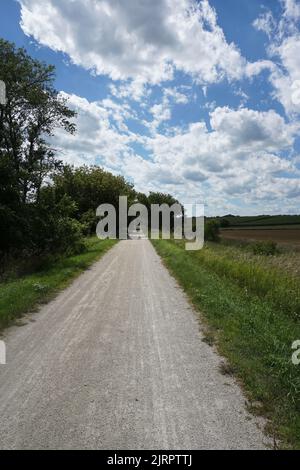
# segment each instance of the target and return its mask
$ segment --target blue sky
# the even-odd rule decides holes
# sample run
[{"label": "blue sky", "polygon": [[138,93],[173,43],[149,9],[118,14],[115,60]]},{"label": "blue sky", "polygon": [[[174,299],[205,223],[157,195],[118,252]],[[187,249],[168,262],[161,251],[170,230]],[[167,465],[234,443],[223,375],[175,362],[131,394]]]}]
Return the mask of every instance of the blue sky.
[{"label": "blue sky", "polygon": [[160,0],[144,2],[137,0],[44,0],[2,0],[0,4],[0,36],[26,48],[30,55],[56,66],[56,87],[78,113],[77,132],[74,138],[57,129],[53,142],[61,159],[74,164],[97,164],[132,181],[139,191],[159,190],[172,193],[184,203],[204,203],[208,214],[300,213],[300,150],[299,127],[300,101],[300,5],[298,0]]}]

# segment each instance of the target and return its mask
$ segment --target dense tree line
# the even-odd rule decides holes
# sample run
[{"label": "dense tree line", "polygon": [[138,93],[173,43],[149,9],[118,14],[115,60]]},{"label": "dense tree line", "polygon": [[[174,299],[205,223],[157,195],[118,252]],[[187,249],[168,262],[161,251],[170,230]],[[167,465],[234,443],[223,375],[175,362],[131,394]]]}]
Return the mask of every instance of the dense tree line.
[{"label": "dense tree line", "polygon": [[14,44],[0,39],[0,78],[6,85],[6,103],[0,106],[0,257],[10,254],[20,256],[81,250],[83,237],[94,233],[97,224],[96,209],[101,203],[112,203],[117,209],[119,196],[123,195],[128,196],[129,203],[137,200],[149,207],[153,203],[163,203],[172,204],[177,201],[171,196],[161,193],[151,193],[147,196],[134,190],[133,185],[120,176],[115,176],[99,167],[91,167],[85,166],[77,168],[62,163],[47,141],[57,128],[63,128],[67,132],[72,134],[76,131],[74,111],[68,108],[68,104],[54,88],[55,68],[31,58],[24,49],[17,49]]}]

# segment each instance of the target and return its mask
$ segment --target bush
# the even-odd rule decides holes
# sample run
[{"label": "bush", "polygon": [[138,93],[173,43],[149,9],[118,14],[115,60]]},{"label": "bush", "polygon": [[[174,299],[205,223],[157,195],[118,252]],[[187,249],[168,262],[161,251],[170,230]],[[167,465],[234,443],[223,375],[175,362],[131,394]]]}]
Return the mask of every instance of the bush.
[{"label": "bush", "polygon": [[82,236],[82,225],[76,220],[72,218],[58,218],[57,221],[57,225],[56,230],[54,233],[54,249],[55,251],[64,253],[68,256],[74,254],[78,254],[84,251],[85,247],[84,240]]},{"label": "bush", "polygon": [[96,210],[91,209],[82,214],[80,218],[80,223],[82,224],[83,228],[83,232],[85,236],[90,236],[95,234],[96,232],[97,222],[98,224],[99,219],[96,215]]},{"label": "bush", "polygon": [[218,222],[213,220],[210,220],[205,223],[205,227],[204,231],[205,241],[212,241],[216,242],[219,241],[220,236],[219,238],[220,227]]},{"label": "bush", "polygon": [[83,225],[72,216],[76,210],[76,205],[69,196],[65,195],[58,200],[54,186],[48,186],[41,189],[39,203],[27,204],[24,209],[24,217],[28,221],[27,225],[23,230],[23,243],[21,248],[39,257],[43,257],[50,254],[68,254],[79,253],[84,248],[83,243]]},{"label": "bush", "polygon": [[254,243],[251,247],[252,251],[255,255],[259,255],[272,256],[277,254],[278,252],[277,244],[275,242],[271,241],[262,241]]},{"label": "bush", "polygon": [[228,219],[224,218],[223,217],[220,221],[220,227],[225,228],[229,227],[230,225],[230,223]]}]

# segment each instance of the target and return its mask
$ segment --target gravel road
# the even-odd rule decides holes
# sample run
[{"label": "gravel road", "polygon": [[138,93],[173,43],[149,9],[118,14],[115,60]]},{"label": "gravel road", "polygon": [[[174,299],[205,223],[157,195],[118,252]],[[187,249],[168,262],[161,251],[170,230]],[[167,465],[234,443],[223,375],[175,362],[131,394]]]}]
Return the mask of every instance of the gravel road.
[{"label": "gravel road", "polygon": [[219,370],[221,358],[203,341],[197,317],[182,291],[163,265],[148,240],[128,240],[119,243],[51,302],[41,308],[39,312],[27,316],[25,325],[8,329],[3,338],[7,346],[7,366],[0,365],[0,448],[11,449],[209,449],[264,449],[268,443],[261,430],[262,423],[248,414],[241,390],[231,377],[222,375]]}]

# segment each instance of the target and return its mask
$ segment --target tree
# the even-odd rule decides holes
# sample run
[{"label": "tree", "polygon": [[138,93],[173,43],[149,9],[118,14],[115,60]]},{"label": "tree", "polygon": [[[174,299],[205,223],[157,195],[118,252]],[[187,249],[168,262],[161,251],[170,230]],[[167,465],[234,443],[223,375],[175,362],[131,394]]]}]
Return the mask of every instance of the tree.
[{"label": "tree", "polygon": [[[178,200],[177,200],[171,195],[166,193],[158,192],[150,192],[149,196],[148,197],[148,204],[150,208],[152,204],[156,204],[160,205],[165,204],[170,207],[174,204],[180,204]],[[171,230],[175,229],[174,228],[174,214],[171,213],[170,226]],[[160,218],[159,222],[160,228],[161,230],[162,224],[162,217],[160,213]],[[183,206],[181,206],[182,210],[182,214],[184,217],[184,210]],[[151,220],[149,220],[149,227],[151,223]],[[183,219],[182,217],[182,221],[183,223]]]},{"label": "tree", "polygon": [[79,221],[74,218],[77,208],[76,203],[66,194],[60,196],[53,185],[42,186],[39,200],[36,205],[29,205],[31,230],[31,238],[29,242],[33,244],[33,248],[41,253],[48,253],[63,252],[64,254],[78,252],[82,250],[83,246],[82,234],[83,228]]},{"label": "tree", "polygon": [[99,205],[106,203],[113,205],[118,215],[119,201],[119,196],[127,196],[129,205],[134,202],[136,194],[131,183],[127,182],[123,176],[116,176],[96,166],[84,166],[76,168],[70,165],[66,165],[56,173],[53,179],[57,193],[61,195],[67,194],[76,204],[77,208],[75,215],[76,219],[84,225],[84,230],[87,235],[95,233],[96,227],[99,220],[96,216],[96,210]]},{"label": "tree", "polygon": [[176,203],[179,204],[179,201],[175,199],[172,195],[166,193],[158,192],[150,192],[149,196],[148,197],[148,202],[150,205],[153,204],[157,204],[161,205],[162,204],[166,204],[169,206],[171,206]]},{"label": "tree", "polygon": [[14,44],[0,39],[0,77],[6,85],[6,105],[1,105],[0,136],[0,146],[1,158],[6,157],[6,161],[10,168],[10,172],[14,176],[21,203],[25,204],[30,198],[38,197],[40,188],[45,177],[59,165],[54,152],[45,141],[45,137],[52,135],[55,128],[62,127],[68,132],[73,133],[75,129],[74,123],[70,121],[76,113],[68,108],[65,99],[60,96],[53,86],[55,68],[33,59],[28,55],[24,49],[17,49]]},{"label": "tree", "polygon": [[32,238],[32,227],[30,223],[30,216],[40,208],[39,201],[42,186],[46,178],[62,164],[56,159],[54,151],[46,141],[47,137],[51,136],[56,128],[60,127],[72,134],[75,130],[75,126],[71,119],[76,115],[67,105],[66,100],[62,98],[54,88],[54,67],[38,61],[30,57],[24,49],[17,49],[15,45],[0,38],[0,79],[6,84],[6,103],[0,106],[0,194],[1,198],[0,209],[1,232],[0,239],[0,251],[23,246]]}]

